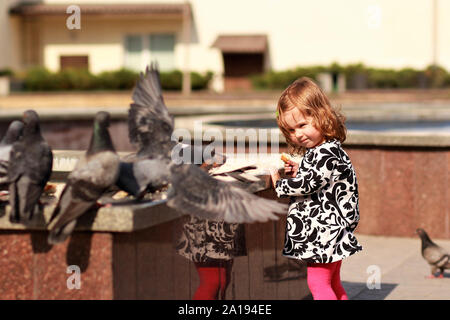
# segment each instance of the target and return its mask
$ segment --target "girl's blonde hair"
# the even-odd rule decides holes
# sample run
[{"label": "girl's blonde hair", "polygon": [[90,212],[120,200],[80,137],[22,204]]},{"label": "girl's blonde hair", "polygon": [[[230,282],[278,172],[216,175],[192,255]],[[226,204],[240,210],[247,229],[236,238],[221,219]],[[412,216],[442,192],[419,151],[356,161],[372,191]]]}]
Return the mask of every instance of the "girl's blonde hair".
[{"label": "girl's blonde hair", "polygon": [[303,77],[295,81],[283,91],[278,101],[277,108],[277,122],[279,127],[286,139],[292,153],[305,154],[306,148],[296,146],[291,139],[284,117],[284,113],[294,108],[298,108],[302,114],[313,118],[313,124],[322,134],[326,140],[336,139],[341,142],[345,142],[346,136],[345,117],[331,106],[329,100],[319,86],[310,79],[311,78]]}]

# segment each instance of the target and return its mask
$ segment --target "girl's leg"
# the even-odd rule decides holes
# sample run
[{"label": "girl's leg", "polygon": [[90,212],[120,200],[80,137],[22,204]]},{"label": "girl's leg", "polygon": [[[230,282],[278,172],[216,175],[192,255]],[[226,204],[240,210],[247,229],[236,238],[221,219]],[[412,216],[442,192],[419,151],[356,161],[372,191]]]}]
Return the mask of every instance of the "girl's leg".
[{"label": "girl's leg", "polygon": [[340,277],[340,272],[342,261],[341,259],[340,261],[336,262],[336,268],[335,268],[331,284],[334,291],[338,300],[348,300],[348,297],[342,285]]},{"label": "girl's leg", "polygon": [[219,299],[219,293],[222,300],[224,300],[227,287],[228,287],[230,280],[233,260],[228,261],[222,261],[211,263],[195,263],[196,268],[199,275],[200,282],[198,287],[194,295],[193,300],[215,300]]},{"label": "girl's leg", "polygon": [[222,262],[220,269],[220,296],[221,300],[225,300],[226,298],[226,291],[229,284],[230,283],[232,266],[233,264],[233,260],[230,260]]},{"label": "girl's leg", "polygon": [[307,268],[307,280],[308,286],[313,296],[313,300],[337,300],[337,297],[332,287],[332,280],[334,272],[336,267],[336,263],[308,263]]},{"label": "girl's leg", "polygon": [[218,267],[214,267],[201,263],[195,263],[196,269],[198,273],[199,277],[199,285],[193,297],[193,300],[217,300],[220,286],[220,273]]}]

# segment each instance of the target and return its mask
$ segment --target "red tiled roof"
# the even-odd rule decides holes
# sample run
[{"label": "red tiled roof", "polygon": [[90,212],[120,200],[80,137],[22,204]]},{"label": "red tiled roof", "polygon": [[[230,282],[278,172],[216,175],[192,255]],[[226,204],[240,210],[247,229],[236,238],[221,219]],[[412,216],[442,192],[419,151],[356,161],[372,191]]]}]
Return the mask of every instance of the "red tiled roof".
[{"label": "red tiled roof", "polygon": [[219,35],[212,46],[219,49],[225,53],[265,53],[267,46],[267,35]]},{"label": "red tiled roof", "polygon": [[[184,3],[176,4],[166,4],[163,3],[159,4],[102,4],[104,5],[96,4],[80,4],[79,6],[82,14],[96,15],[96,14],[107,15],[119,15],[128,14],[132,15],[145,14],[169,14],[182,15],[185,9],[189,9],[189,4]],[[9,12],[13,15],[33,16],[40,15],[67,15],[66,11],[69,5],[49,4],[20,4],[10,8]]]}]

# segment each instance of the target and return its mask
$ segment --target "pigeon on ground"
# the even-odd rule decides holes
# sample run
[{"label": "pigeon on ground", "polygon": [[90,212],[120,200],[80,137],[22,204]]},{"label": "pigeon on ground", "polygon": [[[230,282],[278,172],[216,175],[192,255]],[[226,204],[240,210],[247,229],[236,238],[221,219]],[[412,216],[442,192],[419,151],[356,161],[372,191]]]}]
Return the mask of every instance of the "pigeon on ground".
[{"label": "pigeon on ground", "polygon": [[39,117],[37,113],[33,110],[26,110],[23,115],[23,121],[24,125],[22,138],[14,143],[11,150],[8,172],[9,188],[10,197],[9,201],[11,208],[10,221],[16,223],[32,219],[37,205],[44,188],[50,177],[52,169],[53,155],[51,148],[41,135]]},{"label": "pigeon on ground", "polygon": [[152,184],[154,178],[158,183],[164,180],[170,184],[167,196],[167,206],[185,214],[196,215],[205,219],[235,223],[265,222],[270,219],[275,220],[279,218],[273,213],[287,213],[287,205],[272,200],[264,199],[223,181],[218,180],[210,176],[200,168],[193,164],[179,163],[173,160],[172,150],[176,144],[171,138],[174,127],[173,117],[169,113],[163,99],[158,70],[152,63],[151,68],[147,68],[145,74],[141,74],[133,93],[134,103],[130,104],[129,117],[129,134],[130,140],[138,145],[137,156],[146,157],[155,161],[153,165],[148,166],[147,170],[152,172],[153,177],[149,183]]},{"label": "pigeon on ground", "polygon": [[444,269],[450,269],[450,256],[443,248],[439,246],[431,240],[425,230],[419,228],[415,231],[421,239],[421,251],[423,258],[427,261],[431,268],[431,276],[428,277],[433,279],[435,274],[439,269],[439,276],[441,279],[444,275]]},{"label": "pigeon on ground", "polygon": [[67,182],[58,201],[48,225],[50,230],[48,241],[51,244],[55,244],[65,241],[71,234],[76,224],[78,218],[96,204],[96,202],[102,195],[106,191],[114,185],[117,179],[119,170],[119,158],[115,151],[108,129],[110,116],[108,112],[98,112],[95,117],[93,133],[91,139],[89,147],[84,157],[78,161],[73,171],[68,175]]},{"label": "pigeon on ground", "polygon": [[18,141],[22,134],[24,125],[22,121],[14,120],[9,126],[6,133],[0,142],[0,185],[1,189],[8,188],[8,171],[10,156],[11,149],[14,142]]}]

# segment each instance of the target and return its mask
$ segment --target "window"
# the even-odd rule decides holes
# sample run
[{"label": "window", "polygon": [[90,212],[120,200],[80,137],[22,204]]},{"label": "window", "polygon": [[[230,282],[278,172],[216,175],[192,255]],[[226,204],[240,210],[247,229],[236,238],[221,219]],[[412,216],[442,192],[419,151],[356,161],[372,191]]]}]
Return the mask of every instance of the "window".
[{"label": "window", "polygon": [[127,36],[125,42],[126,50],[125,67],[126,67],[133,70],[141,70],[141,57],[143,49],[142,39],[141,36],[137,36],[133,35],[131,36]]},{"label": "window", "polygon": [[137,71],[141,71],[153,61],[157,61],[160,71],[167,71],[175,69],[175,59],[174,55],[175,39],[174,34],[152,34],[148,35],[127,35],[125,38],[125,67]]}]

